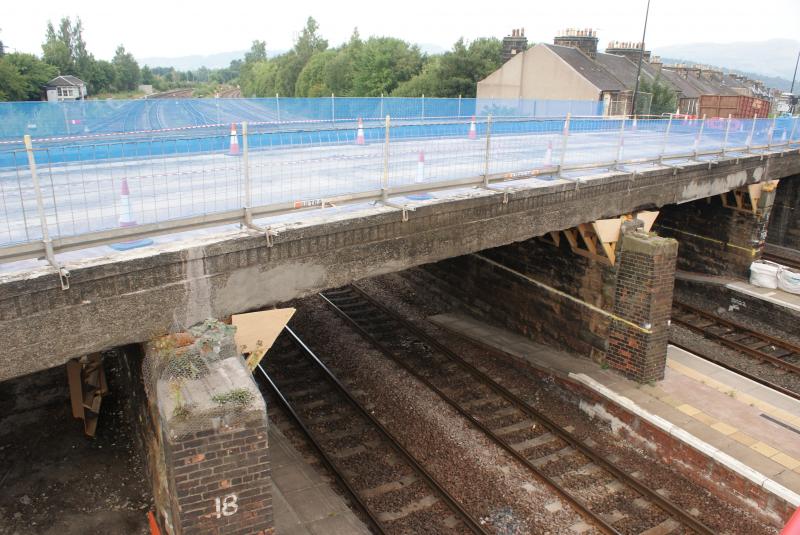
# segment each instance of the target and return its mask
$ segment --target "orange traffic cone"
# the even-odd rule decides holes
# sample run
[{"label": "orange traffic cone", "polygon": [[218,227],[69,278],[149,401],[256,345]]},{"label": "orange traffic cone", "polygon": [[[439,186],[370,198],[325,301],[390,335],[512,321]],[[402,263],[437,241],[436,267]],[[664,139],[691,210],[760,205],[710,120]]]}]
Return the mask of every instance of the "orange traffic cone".
[{"label": "orange traffic cone", "polygon": [[[127,178],[123,177],[120,192],[119,217],[118,221],[119,227],[124,228],[132,227],[137,225],[132,212],[130,198],[130,193]],[[119,251],[123,251],[153,244],[153,240],[149,238],[142,239],[121,243],[111,244],[110,247]]]},{"label": "orange traffic cone", "polygon": [[800,535],[800,507],[799,507],[790,518],[781,531],[779,535]]},{"label": "orange traffic cone", "polygon": [[548,141],[548,143],[546,151],[545,150],[544,165],[545,167],[549,167],[552,166],[552,141]]},{"label": "orange traffic cone", "polygon": [[417,175],[414,183],[420,183],[424,182],[424,170],[425,160],[424,151],[420,149],[418,157]]},{"label": "orange traffic cone", "polygon": [[361,118],[359,116],[358,121],[358,126],[356,140],[356,144],[359,145],[364,145],[365,143],[365,139],[363,127],[363,122]]},{"label": "orange traffic cone", "polygon": [[120,227],[128,227],[135,226],[136,222],[133,218],[130,200],[130,192],[127,180],[127,178],[123,177],[121,185],[120,195],[119,224]]},{"label": "orange traffic cone", "polygon": [[232,156],[236,156],[240,155],[238,140],[237,132],[235,123],[231,123],[230,140],[230,146],[228,154]]},{"label": "orange traffic cone", "polygon": [[472,116],[469,129],[468,138],[473,140],[477,138],[476,125],[475,120],[475,116]]}]

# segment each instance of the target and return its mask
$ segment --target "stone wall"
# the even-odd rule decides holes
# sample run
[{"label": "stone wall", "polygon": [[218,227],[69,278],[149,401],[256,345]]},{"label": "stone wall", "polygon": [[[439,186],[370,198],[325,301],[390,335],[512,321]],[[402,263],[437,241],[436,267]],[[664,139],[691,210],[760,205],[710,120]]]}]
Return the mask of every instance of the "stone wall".
[{"label": "stone wall", "polygon": [[[586,356],[600,358],[605,351],[609,321],[605,317],[558,294],[533,285],[524,279],[512,275],[472,255],[466,255],[426,266],[408,275],[425,283],[426,291],[435,291],[447,299],[458,295],[458,300],[474,313],[485,316],[497,323],[537,340],[552,344]],[[540,282],[602,308],[610,309],[613,301],[613,268],[572,253],[564,239],[559,247],[534,239],[487,250],[479,254],[508,266]]]},{"label": "stone wall", "polygon": [[782,179],[777,189],[767,235],[767,241],[776,245],[800,250],[800,174]]},{"label": "stone wall", "polygon": [[675,241],[637,232],[625,236],[617,252],[617,265],[612,267],[573,253],[563,241],[559,248],[535,239],[431,264],[409,272],[408,277],[432,292],[487,319],[540,342],[556,345],[592,359],[605,362],[625,375],[641,382],[663,379],[677,246]]},{"label": "stone wall", "polygon": [[674,204],[663,207],[654,227],[659,235],[671,237],[679,240],[678,269],[705,274],[740,277],[749,277],[749,265],[760,256],[764,244],[775,192],[764,191],[760,197],[758,215],[724,206],[719,195],[683,204]]}]

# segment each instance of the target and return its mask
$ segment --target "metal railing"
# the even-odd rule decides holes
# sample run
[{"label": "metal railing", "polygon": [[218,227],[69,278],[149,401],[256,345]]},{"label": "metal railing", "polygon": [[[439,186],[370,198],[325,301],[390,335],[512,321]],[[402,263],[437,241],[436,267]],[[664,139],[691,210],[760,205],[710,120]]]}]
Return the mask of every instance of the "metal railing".
[{"label": "metal railing", "polygon": [[315,129],[238,125],[235,134],[217,131],[179,136],[136,137],[98,142],[94,139],[34,144],[26,135],[23,147],[0,152],[0,263],[44,256],[56,267],[55,253],[211,226],[239,223],[271,235],[270,231],[253,224],[258,218],[310,208],[362,201],[376,201],[402,208],[410,203],[404,196],[463,186],[485,186],[512,179],[567,180],[578,184],[587,179],[590,169],[621,169],[628,165],[721,157],[734,153],[753,153],[797,147],[799,118],[757,119],[729,119],[568,117],[546,119],[496,118],[395,121],[387,115],[383,121]]}]

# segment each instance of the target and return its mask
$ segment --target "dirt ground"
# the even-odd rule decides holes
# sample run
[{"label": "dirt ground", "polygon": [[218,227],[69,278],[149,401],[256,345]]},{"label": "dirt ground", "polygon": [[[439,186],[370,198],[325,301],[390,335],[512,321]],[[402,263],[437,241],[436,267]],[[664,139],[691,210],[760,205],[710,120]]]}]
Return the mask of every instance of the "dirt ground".
[{"label": "dirt ground", "polygon": [[96,438],[84,436],[82,421],[71,416],[65,368],[61,367],[0,383],[0,535],[52,534],[56,535],[127,534],[149,534],[145,513],[152,507],[143,461],[138,451],[120,401],[122,395],[116,387],[115,369],[106,367],[111,394],[104,398]]}]

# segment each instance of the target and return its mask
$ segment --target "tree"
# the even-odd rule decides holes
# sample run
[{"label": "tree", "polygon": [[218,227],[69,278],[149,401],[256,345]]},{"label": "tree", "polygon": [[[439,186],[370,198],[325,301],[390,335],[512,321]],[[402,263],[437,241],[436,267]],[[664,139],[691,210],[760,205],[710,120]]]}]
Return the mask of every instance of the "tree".
[{"label": "tree", "polygon": [[337,52],[332,50],[314,54],[300,73],[297,80],[294,94],[298,97],[318,97],[330,95],[333,91],[331,87],[327,84],[328,73],[328,67],[338,56]]},{"label": "tree", "polygon": [[0,59],[0,100],[11,101],[25,100],[26,94],[26,83],[24,78],[13,64],[4,57]]},{"label": "tree", "polygon": [[[636,113],[659,115],[666,113],[671,113],[676,109],[677,101],[677,95],[667,84],[662,81],[659,73],[654,79],[650,80],[643,76],[641,77],[639,87],[640,93],[637,97]],[[648,92],[652,96],[649,110],[645,109],[646,105],[645,97]]]},{"label": "tree", "polygon": [[90,89],[92,93],[99,93],[113,90],[116,76],[116,69],[110,62],[103,60],[99,60],[92,63],[91,68],[91,73],[89,77],[90,83]]},{"label": "tree", "polygon": [[428,62],[419,74],[399,86],[392,94],[398,96],[416,96],[455,97],[459,96],[474,97],[476,93],[477,82],[498,68],[502,63],[502,43],[496,39],[477,39],[467,46],[462,38],[454,44],[452,50]]},{"label": "tree", "polygon": [[140,70],[138,64],[131,53],[127,53],[123,45],[119,45],[116,50],[115,55],[112,61],[115,71],[115,80],[114,85],[116,89],[121,91],[128,90],[133,90],[137,88],[140,80]]},{"label": "tree", "polygon": [[152,85],[155,79],[153,74],[148,65],[146,65],[141,68],[140,74],[141,72],[141,83],[147,85]]},{"label": "tree", "polygon": [[328,45],[327,41],[317,34],[319,26],[313,17],[309,17],[303,30],[295,43],[293,49],[279,56],[273,60],[277,63],[277,80],[276,89],[278,93],[288,96],[294,96],[297,80],[301,72],[314,54],[325,51]]},{"label": "tree", "polygon": [[71,74],[74,72],[74,64],[69,43],[65,43],[56,32],[52,22],[48,22],[47,26],[45,43],[42,45],[43,55],[43,60],[47,63],[56,67],[60,75]]},{"label": "tree", "polygon": [[56,68],[42,61],[33,54],[19,53],[12,53],[4,56],[3,61],[8,63],[14,67],[22,78],[24,86],[23,89],[24,95],[16,95],[15,99],[20,100],[39,100],[42,92],[42,87],[50,80],[58,75]]},{"label": "tree", "polygon": [[355,61],[355,70],[353,82],[353,91],[355,95],[364,96],[378,96],[382,94],[389,94],[400,84],[420,72],[423,64],[423,57],[417,45],[412,46],[399,39],[387,37],[370,37],[364,44]]},{"label": "tree", "polygon": [[245,63],[253,63],[261,61],[267,61],[266,45],[265,41],[253,40],[250,51],[245,53]]}]

